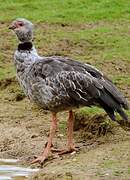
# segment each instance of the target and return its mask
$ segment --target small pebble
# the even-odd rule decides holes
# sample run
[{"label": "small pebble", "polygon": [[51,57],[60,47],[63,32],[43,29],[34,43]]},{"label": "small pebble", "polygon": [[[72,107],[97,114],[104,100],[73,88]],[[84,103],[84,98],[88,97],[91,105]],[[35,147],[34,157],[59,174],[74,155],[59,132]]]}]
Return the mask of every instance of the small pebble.
[{"label": "small pebble", "polygon": [[74,151],[70,154],[72,155],[76,154],[76,151]]},{"label": "small pebble", "polygon": [[75,158],[71,161],[76,162],[78,160]]},{"label": "small pebble", "polygon": [[104,174],[107,176],[109,176],[109,173]]},{"label": "small pebble", "polygon": [[64,135],[62,134],[58,134],[58,137],[64,137]]}]

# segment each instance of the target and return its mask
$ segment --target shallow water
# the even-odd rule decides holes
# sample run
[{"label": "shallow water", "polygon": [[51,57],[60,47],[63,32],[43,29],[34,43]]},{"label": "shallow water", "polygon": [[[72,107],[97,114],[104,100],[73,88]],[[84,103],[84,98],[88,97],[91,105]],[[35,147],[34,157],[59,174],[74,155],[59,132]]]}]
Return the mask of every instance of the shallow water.
[{"label": "shallow water", "polygon": [[0,159],[0,180],[27,180],[29,176],[30,175],[34,172],[36,172],[40,169],[34,169],[27,167],[27,168],[17,165],[18,160],[12,159]]}]

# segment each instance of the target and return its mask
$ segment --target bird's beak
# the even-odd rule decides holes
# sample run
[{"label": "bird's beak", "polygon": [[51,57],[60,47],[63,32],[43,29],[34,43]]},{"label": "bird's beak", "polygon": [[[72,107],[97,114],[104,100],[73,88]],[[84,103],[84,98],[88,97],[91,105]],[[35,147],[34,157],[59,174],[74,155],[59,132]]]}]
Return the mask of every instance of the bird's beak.
[{"label": "bird's beak", "polygon": [[13,24],[11,24],[9,27],[9,29],[13,30],[17,27]]}]

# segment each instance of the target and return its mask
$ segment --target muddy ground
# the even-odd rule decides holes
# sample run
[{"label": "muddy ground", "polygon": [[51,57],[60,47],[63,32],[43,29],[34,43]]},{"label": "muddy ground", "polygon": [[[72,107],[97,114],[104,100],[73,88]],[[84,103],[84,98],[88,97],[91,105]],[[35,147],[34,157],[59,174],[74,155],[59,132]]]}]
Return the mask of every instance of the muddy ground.
[{"label": "muddy ground", "polygon": [[[123,129],[116,123],[109,123],[108,117],[103,113],[99,116],[86,116],[90,122],[97,120],[98,127],[96,132],[99,132],[99,127],[98,120],[101,120],[102,125],[104,118],[107,123],[104,130],[96,134],[91,128],[89,129],[85,122],[84,117],[81,118],[82,122],[79,129],[74,132],[75,141],[80,150],[76,154],[72,154],[60,156],[56,154],[52,154],[49,160],[44,163],[43,167],[36,165],[31,165],[33,167],[38,167],[42,169],[39,172],[33,175],[29,179],[36,180],[51,180],[56,179],[58,180],[63,179],[67,180],[71,179],[78,180],[130,180],[130,132]],[[13,73],[6,71],[7,67],[12,67],[12,53],[13,49],[12,46],[17,42],[10,41],[11,37],[11,33],[8,33],[9,46],[6,42],[2,46],[2,53],[0,67],[2,69],[6,69],[4,73],[9,75],[5,79],[0,81],[0,158],[16,158],[20,159],[20,164],[26,166],[30,165],[30,160],[36,155],[40,154],[47,141],[49,131],[51,116],[49,112],[41,110],[29,102],[29,101],[23,94],[17,83]],[[108,63],[100,61],[96,64],[96,58],[92,60],[87,59],[93,64],[96,65],[107,74],[110,76],[118,75],[122,74],[127,77],[130,72],[130,65],[128,61],[123,61],[120,59],[113,61],[106,62]],[[59,41],[56,45],[52,44],[48,47],[48,43],[47,41],[43,49],[41,47],[40,52],[45,51],[43,52],[51,51],[51,53],[56,55],[59,51],[59,47],[64,50],[59,54],[82,54],[86,45],[83,41],[76,45],[65,39],[63,41]],[[59,123],[59,128],[55,140],[55,146],[60,147],[65,146],[66,140],[66,125],[67,113],[63,112],[58,115]],[[129,84],[125,83],[119,80],[116,84],[120,87],[130,101],[130,88]],[[59,29],[58,25],[53,26],[53,28],[48,25],[42,25],[41,28],[44,27],[44,34],[51,29]],[[74,28],[66,26],[66,29],[70,28],[72,32]],[[4,36],[7,35],[4,31],[0,33]],[[2,24],[3,30],[6,25]],[[80,115],[75,117],[80,119]],[[8,54],[5,52],[8,48]],[[84,124],[86,128],[83,128]],[[8,60],[6,64],[6,60]],[[78,114],[77,109],[76,112]]]}]

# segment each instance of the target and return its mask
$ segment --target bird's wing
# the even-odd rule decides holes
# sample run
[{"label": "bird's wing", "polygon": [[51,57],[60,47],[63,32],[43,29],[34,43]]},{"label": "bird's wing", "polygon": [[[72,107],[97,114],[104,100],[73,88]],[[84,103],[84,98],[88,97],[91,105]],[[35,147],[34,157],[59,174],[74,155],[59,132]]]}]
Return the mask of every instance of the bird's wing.
[{"label": "bird's wing", "polygon": [[57,61],[58,61],[65,65],[66,66],[65,68],[67,71],[67,66],[71,66],[72,67],[74,71],[82,72],[83,73],[87,72],[91,74],[93,77],[97,78],[101,78],[103,76],[102,72],[101,72],[97,69],[89,64],[83,63],[79,61],[73,60],[67,57],[54,56],[51,58],[57,59]]},{"label": "bird's wing", "polygon": [[[79,102],[79,104],[87,104],[90,99],[96,98],[100,93],[98,89],[102,89],[103,87],[102,85],[98,83],[97,79],[96,79],[93,77],[88,72],[83,69],[78,69],[80,68],[75,69],[71,64],[66,63],[62,61],[61,62],[58,56],[58,58],[54,57],[49,58],[51,57],[35,62],[30,68],[29,74],[30,72],[31,74],[31,76],[34,77],[39,77],[43,79],[46,79],[50,85],[51,86],[57,86],[52,88],[56,89],[60,91],[63,87],[64,88],[68,95],[74,100]],[[61,93],[63,92],[58,92]]]},{"label": "bird's wing", "polygon": [[96,105],[100,105],[107,113],[112,120],[115,120],[115,117],[114,112],[118,112],[120,115],[124,120],[128,120],[128,118],[126,114],[124,112],[122,108],[122,103],[121,105],[111,93],[102,85],[104,84],[97,80],[97,79],[93,77],[88,73],[85,74],[73,71],[67,72],[69,71],[62,71],[57,74],[55,78],[54,76],[53,79],[55,82],[55,84],[57,84],[60,86],[64,87],[66,91],[70,98],[76,102],[76,104],[87,106]]},{"label": "bird's wing", "polygon": [[62,87],[59,89],[62,89],[63,87],[64,90],[70,98],[70,99],[74,100],[77,104],[82,105],[94,105],[95,101],[95,99],[100,97],[100,90],[103,89],[103,86],[98,83],[89,73],[84,74],[79,72],[71,71],[64,71],[57,73],[57,75],[51,78],[51,81],[55,82],[53,83],[59,86],[57,87]]},{"label": "bird's wing", "polygon": [[98,83],[100,83],[104,88],[115,100],[116,101],[124,107],[122,108],[129,109],[129,105],[127,101],[124,97],[123,95],[118,89],[112,82],[109,78],[105,76],[102,72],[95,68],[95,67],[88,64],[82,63],[78,61],[73,61],[73,60],[66,57],[67,58],[56,57],[59,61],[65,64],[67,64],[72,67],[73,67],[73,70],[76,71],[84,73],[86,72],[90,74],[90,75],[96,79],[97,79]]}]

